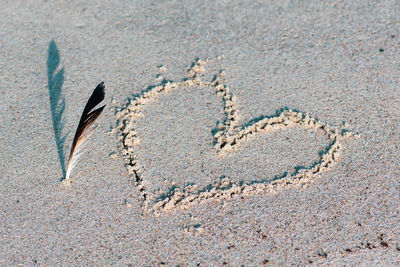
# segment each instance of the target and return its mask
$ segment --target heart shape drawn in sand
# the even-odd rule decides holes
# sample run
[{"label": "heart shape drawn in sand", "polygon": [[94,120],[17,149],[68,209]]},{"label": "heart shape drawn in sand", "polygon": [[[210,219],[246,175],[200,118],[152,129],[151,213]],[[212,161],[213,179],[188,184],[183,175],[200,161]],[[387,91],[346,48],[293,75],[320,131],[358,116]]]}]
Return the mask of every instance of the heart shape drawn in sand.
[{"label": "heart shape drawn in sand", "polygon": [[[318,174],[329,169],[338,161],[343,145],[341,141],[354,134],[346,130],[334,128],[302,113],[285,108],[277,111],[275,115],[256,118],[246,125],[240,125],[236,99],[223,81],[224,72],[220,72],[209,82],[202,81],[202,76],[205,71],[205,61],[196,60],[188,71],[188,76],[179,82],[163,80],[159,85],[149,87],[139,95],[134,97],[117,115],[119,121],[118,128],[128,171],[142,195],[144,210],[157,212],[179,207],[183,209],[193,204],[209,199],[227,199],[240,195],[247,195],[274,192],[283,187],[308,186]],[[283,161],[273,163],[276,153],[284,154],[303,140],[298,136],[305,133],[309,135],[314,134],[326,140],[321,150],[315,152],[316,157],[306,162],[280,170]],[[213,103],[206,103],[215,94],[219,97],[214,97],[224,107],[224,113],[219,112],[221,121],[214,130],[207,125],[201,127],[202,117],[208,116],[214,125],[217,117],[213,110]],[[198,94],[196,101],[207,106],[199,111],[191,100],[181,101],[176,105],[176,99],[187,89]],[[141,131],[145,117],[159,107],[165,109],[152,117],[150,123],[155,121],[155,125]],[[294,143],[282,148],[279,144],[291,141],[282,133],[290,131],[295,134]],[[262,170],[275,164],[280,173],[262,173]],[[182,149],[175,155],[174,148],[178,151],[183,144],[192,142],[197,139],[189,149]],[[261,146],[257,136],[266,136],[272,140]],[[280,151],[261,152],[259,148],[272,147]],[[299,150],[295,152],[292,160],[302,157]],[[165,97],[172,96],[173,103],[165,103]],[[190,109],[181,114],[170,115],[183,109]],[[258,165],[254,165],[256,161],[255,157],[263,157]],[[322,146],[313,141],[311,147]],[[247,151],[253,149],[253,154],[246,156]],[[174,134],[167,133],[178,128],[178,132]],[[185,136],[185,130],[192,131],[189,136]],[[194,90],[193,88],[208,89],[212,90]],[[149,131],[155,133],[148,138]],[[308,151],[313,149],[308,147],[302,150]],[[259,177],[258,173],[264,175],[269,177]],[[255,145],[245,145],[256,141]],[[199,159],[206,154],[205,160]],[[247,169],[242,166],[251,165]],[[186,118],[180,122],[180,117]],[[202,170],[203,176],[198,174]],[[165,174],[165,169],[170,172]],[[204,95],[208,91],[210,95]],[[251,177],[245,179],[246,175]]]}]

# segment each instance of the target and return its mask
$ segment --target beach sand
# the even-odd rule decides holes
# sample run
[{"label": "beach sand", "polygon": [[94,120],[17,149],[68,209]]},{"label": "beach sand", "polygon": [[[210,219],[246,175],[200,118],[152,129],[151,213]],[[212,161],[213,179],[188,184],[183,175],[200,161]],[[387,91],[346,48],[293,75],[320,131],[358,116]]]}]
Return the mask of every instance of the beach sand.
[{"label": "beach sand", "polygon": [[[79,265],[154,266],[249,266],[272,265],[374,266],[400,265],[400,148],[400,34],[399,5],[396,1],[350,2],[232,1],[157,1],[151,2],[89,1],[81,2],[48,1],[9,1],[0,4],[0,266],[26,265],[71,266]],[[92,91],[101,81],[105,81],[107,106],[97,121],[97,129],[86,146],[84,154],[71,174],[70,184],[61,183],[75,130],[85,104]]]}]

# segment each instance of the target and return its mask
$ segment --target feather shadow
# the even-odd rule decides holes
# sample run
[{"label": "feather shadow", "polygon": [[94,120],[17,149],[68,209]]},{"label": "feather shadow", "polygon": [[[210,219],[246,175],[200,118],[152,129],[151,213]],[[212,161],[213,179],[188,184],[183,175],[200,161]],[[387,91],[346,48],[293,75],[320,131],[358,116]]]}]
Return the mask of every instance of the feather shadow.
[{"label": "feather shadow", "polygon": [[64,143],[67,135],[62,136],[62,134],[64,123],[63,113],[65,109],[65,98],[62,92],[62,88],[64,80],[64,69],[57,70],[60,64],[60,58],[56,43],[52,40],[49,45],[48,51],[47,68],[48,82],[48,86],[52,119],[53,129],[56,144],[63,177],[66,175],[65,160]]}]

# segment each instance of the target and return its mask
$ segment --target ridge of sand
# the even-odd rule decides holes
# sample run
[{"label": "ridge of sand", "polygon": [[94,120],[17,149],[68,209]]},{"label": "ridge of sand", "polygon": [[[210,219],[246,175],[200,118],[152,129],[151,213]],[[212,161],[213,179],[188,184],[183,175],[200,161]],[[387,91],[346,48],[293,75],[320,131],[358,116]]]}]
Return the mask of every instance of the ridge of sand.
[{"label": "ridge of sand", "polygon": [[[258,118],[248,125],[241,126],[237,109],[236,98],[230,91],[229,87],[224,84],[223,80],[224,72],[222,71],[215,75],[211,82],[202,81],[201,74],[206,71],[205,67],[206,61],[196,59],[188,70],[188,77],[183,78],[181,82],[162,80],[160,84],[155,86],[150,86],[140,95],[130,100],[128,105],[119,111],[116,116],[119,121],[118,127],[127,169],[134,180],[141,193],[141,197],[144,202],[143,208],[148,211],[154,211],[171,210],[177,207],[185,209],[190,205],[209,199],[227,199],[237,195],[247,195],[265,193],[273,193],[282,188],[298,186],[306,187],[322,172],[329,170],[339,160],[343,145],[341,140],[355,135],[343,128],[338,129],[302,113],[288,109],[282,109],[272,116],[266,116]],[[320,153],[319,159],[308,166],[301,167],[292,172],[285,172],[279,176],[267,181],[237,184],[229,178],[225,178],[213,184],[200,189],[195,185],[189,185],[181,188],[175,185],[169,192],[162,192],[163,197],[158,197],[144,186],[140,162],[137,158],[135,146],[140,143],[135,123],[143,117],[143,110],[144,106],[158,98],[161,93],[171,92],[183,87],[199,85],[212,88],[224,103],[225,121],[217,126],[217,130],[214,135],[215,141],[214,147],[220,157],[222,157],[259,133],[267,133],[280,130],[297,125],[314,130],[320,130],[329,140],[329,144],[324,151]]]}]

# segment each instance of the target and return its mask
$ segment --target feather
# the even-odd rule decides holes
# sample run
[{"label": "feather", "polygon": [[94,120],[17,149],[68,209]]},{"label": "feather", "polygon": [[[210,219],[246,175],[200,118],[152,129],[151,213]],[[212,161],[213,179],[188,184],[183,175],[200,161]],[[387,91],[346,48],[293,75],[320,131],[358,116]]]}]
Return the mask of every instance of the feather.
[{"label": "feather", "polygon": [[95,89],[89,99],[85,107],[79,122],[73,141],[71,149],[66,173],[65,180],[68,180],[72,170],[73,169],[82,153],[81,149],[84,144],[93,133],[96,127],[91,127],[95,121],[100,115],[106,105],[104,105],[97,109],[93,110],[99,103],[103,101],[105,96],[104,89],[104,82],[101,82]]}]

